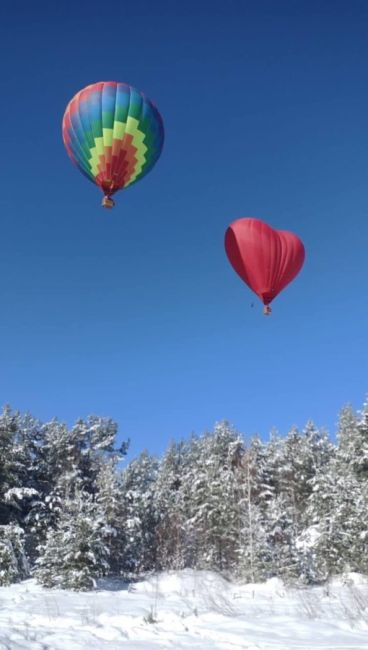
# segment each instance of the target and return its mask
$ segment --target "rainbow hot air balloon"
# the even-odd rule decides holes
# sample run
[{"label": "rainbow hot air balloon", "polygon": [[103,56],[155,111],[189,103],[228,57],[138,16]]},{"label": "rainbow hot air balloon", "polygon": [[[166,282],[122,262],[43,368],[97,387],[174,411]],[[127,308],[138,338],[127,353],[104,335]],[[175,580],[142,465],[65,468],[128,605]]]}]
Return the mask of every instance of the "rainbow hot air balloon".
[{"label": "rainbow hot air balloon", "polygon": [[163,121],[157,109],[145,95],[127,84],[118,82],[99,82],[88,86],[77,93],[69,103],[64,114],[62,126],[63,140],[67,151],[73,162],[86,177],[99,186],[104,194],[102,205],[109,208],[114,206],[112,195],[119,190],[127,187],[145,176],[153,167],[161,154],[164,138]]}]

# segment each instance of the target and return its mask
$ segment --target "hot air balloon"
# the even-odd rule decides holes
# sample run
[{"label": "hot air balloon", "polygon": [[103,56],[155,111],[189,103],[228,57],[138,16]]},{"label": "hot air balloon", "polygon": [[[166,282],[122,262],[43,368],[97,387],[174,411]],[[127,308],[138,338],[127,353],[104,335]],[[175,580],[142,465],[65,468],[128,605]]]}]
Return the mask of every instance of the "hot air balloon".
[{"label": "hot air balloon", "polygon": [[72,161],[87,178],[100,187],[104,195],[102,206],[109,208],[115,206],[112,197],[114,193],[136,182],[148,173],[153,167],[161,154],[164,138],[163,121],[156,107],[145,95],[127,84],[116,82],[99,82],[88,86],[77,93],[68,104],[63,117],[62,130],[64,144]]},{"label": "hot air balloon", "polygon": [[225,235],[225,249],[231,265],[241,278],[262,301],[264,305],[264,313],[268,316],[271,312],[270,303],[296,276],[302,267],[305,256],[305,250],[302,242],[294,233],[274,229],[261,220],[253,218],[242,218],[233,222],[228,228]]}]

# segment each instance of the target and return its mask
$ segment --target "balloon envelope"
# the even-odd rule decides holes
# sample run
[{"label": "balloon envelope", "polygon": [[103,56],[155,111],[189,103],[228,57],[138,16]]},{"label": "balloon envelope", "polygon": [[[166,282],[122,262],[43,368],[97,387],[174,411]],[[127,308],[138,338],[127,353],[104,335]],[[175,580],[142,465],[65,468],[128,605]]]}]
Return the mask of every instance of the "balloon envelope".
[{"label": "balloon envelope", "polygon": [[127,84],[115,82],[100,82],[88,86],[77,93],[68,104],[64,114],[62,128],[63,140],[67,151],[73,162],[87,178],[99,186],[107,198],[112,196],[117,190],[125,188],[145,176],[153,167],[161,154],[164,138],[163,121],[157,109],[145,95]]},{"label": "balloon envelope", "polygon": [[261,220],[253,218],[243,218],[235,221],[228,227],[225,236],[225,249],[230,262],[235,270],[242,279],[259,297],[265,305],[269,305],[274,298],[293,280],[302,267],[305,256],[305,251],[302,241],[294,234],[287,231],[275,230]]}]

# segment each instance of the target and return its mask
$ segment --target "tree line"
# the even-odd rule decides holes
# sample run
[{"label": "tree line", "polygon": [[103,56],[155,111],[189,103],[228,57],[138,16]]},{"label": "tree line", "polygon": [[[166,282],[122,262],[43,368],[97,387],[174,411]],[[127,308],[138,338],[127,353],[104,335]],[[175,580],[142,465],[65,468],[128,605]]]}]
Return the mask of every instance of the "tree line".
[{"label": "tree line", "polygon": [[0,585],[7,585],[33,575],[43,586],[90,590],[100,576],[118,575],[131,579],[156,571],[190,568],[215,570],[233,579],[256,583],[276,575],[288,582],[303,584],[323,583],[332,575],[347,571],[368,572],[368,403],[357,413],[348,405],[341,410],[335,443],[326,432],[308,421],[303,431],[293,428],[284,437],[272,432],[267,442],[255,436],[247,440],[227,422],[218,423],[212,432],[171,443],[160,459],[145,451],[123,467],[129,443],[116,444],[118,427],[111,419],[92,416],[69,427],[56,419],[44,424],[29,414],[22,414],[5,407],[0,417]]}]

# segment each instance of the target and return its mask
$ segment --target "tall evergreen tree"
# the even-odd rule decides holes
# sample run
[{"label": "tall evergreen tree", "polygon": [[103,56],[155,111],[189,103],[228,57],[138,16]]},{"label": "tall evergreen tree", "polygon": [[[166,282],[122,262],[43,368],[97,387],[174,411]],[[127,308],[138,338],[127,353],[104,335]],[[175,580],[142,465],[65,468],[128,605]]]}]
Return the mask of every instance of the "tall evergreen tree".
[{"label": "tall evergreen tree", "polygon": [[196,564],[200,568],[215,568],[228,573],[235,567],[238,550],[239,526],[239,511],[238,504],[239,492],[237,484],[236,469],[237,464],[240,460],[243,444],[238,433],[225,421],[216,425],[213,434],[206,434],[200,441],[200,453],[197,458],[197,466],[192,484],[191,500],[192,514],[190,520],[192,531],[195,530],[198,551]]},{"label": "tall evergreen tree", "polygon": [[184,567],[185,531],[185,519],[183,507],[183,494],[182,489],[185,448],[184,443],[172,443],[160,461],[155,489],[154,516],[157,522],[156,531],[156,564],[158,569],[180,569]]},{"label": "tall evergreen tree", "polygon": [[24,532],[21,527],[16,524],[10,524],[6,525],[0,525],[0,586],[6,586],[23,579],[29,576],[29,564],[26,555],[24,544]]},{"label": "tall evergreen tree", "polygon": [[124,543],[122,558],[122,571],[127,574],[132,573],[139,574],[156,569],[156,550],[155,546],[157,521],[154,507],[155,489],[155,483],[157,478],[158,464],[157,460],[144,451],[127,468],[122,476],[121,495],[123,516],[122,521],[122,535]]},{"label": "tall evergreen tree", "polygon": [[87,590],[95,586],[95,579],[107,574],[109,570],[109,550],[106,540],[110,534],[110,529],[99,513],[98,508],[88,493],[76,490],[73,496],[66,499],[55,529],[50,529],[47,534],[46,541],[41,554],[36,563],[37,567],[35,573],[36,578],[45,587],[59,587],[68,589]]},{"label": "tall evergreen tree", "polygon": [[236,498],[239,508],[239,518],[240,530],[237,573],[244,579],[253,582],[260,581],[272,575],[271,558],[272,558],[268,533],[268,510],[269,504],[274,495],[274,490],[267,462],[267,449],[258,437],[254,437],[251,441],[249,448],[242,453],[240,462],[235,466],[237,490]]}]

